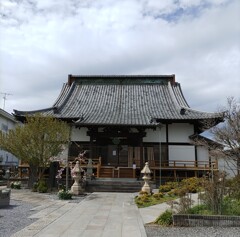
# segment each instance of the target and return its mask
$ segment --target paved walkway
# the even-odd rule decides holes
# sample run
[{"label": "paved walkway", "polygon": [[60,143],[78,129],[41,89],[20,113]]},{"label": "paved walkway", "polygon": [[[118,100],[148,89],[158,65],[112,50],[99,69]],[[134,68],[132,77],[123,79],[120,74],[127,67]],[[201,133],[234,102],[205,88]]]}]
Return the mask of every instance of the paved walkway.
[{"label": "paved walkway", "polygon": [[[34,193],[27,191],[13,192],[11,198],[17,200],[22,200],[39,206],[32,209],[37,212],[28,218],[36,218],[35,222],[16,233],[11,237],[25,237],[29,236],[42,237],[78,237],[76,236],[87,237],[146,237],[144,225],[145,224],[152,222],[163,212],[171,207],[165,203],[145,208],[138,209],[134,202],[134,197],[138,193],[114,193],[100,192],[92,193],[79,203],[75,202],[51,199],[51,196],[42,194]],[[192,200],[197,204],[197,194],[192,194]]]},{"label": "paved walkway", "polygon": [[[26,236],[47,237],[62,237],[68,236],[75,237],[79,236],[84,237],[128,237],[132,236],[137,237],[146,237],[146,234],[143,221],[138,209],[134,203],[134,194],[124,193],[93,193],[79,203],[73,203],[66,201],[44,199],[38,201],[41,205],[33,209],[39,211],[31,216],[29,218],[39,218],[33,223],[11,236],[14,237]],[[14,199],[24,199],[30,202],[35,200],[33,199],[37,197],[37,194],[32,196],[25,194],[26,197],[12,194]]]}]

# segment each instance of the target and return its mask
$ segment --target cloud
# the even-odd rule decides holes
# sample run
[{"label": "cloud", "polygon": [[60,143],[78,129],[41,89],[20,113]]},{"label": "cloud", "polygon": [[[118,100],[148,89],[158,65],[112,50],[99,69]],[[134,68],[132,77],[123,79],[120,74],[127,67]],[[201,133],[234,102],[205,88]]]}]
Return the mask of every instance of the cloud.
[{"label": "cloud", "polygon": [[26,0],[18,1],[2,0],[0,12],[0,31],[1,35],[0,54],[0,91],[12,93],[6,102],[6,109],[10,112],[14,109],[25,110],[38,109],[51,106],[59,94],[62,85],[67,79],[67,74],[176,74],[176,80],[181,83],[184,94],[189,103],[193,108],[210,111],[215,111],[219,104],[224,104],[227,96],[239,97],[240,81],[240,28],[236,22],[240,22],[240,2],[236,0],[199,0],[193,1],[181,0],[177,1],[173,0],[159,1],[150,0],[118,1],[108,0],[100,1],[94,0],[90,1],[64,0],[53,1],[41,0]]}]

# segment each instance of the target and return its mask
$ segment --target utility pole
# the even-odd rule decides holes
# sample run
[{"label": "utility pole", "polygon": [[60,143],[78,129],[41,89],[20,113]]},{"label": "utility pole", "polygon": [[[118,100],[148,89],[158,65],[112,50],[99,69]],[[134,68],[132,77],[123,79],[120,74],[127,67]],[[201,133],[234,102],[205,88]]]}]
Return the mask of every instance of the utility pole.
[{"label": "utility pole", "polygon": [[0,92],[1,95],[2,93],[3,97],[3,111],[5,108],[5,103],[7,99],[7,95],[8,96],[13,94],[2,92]]}]

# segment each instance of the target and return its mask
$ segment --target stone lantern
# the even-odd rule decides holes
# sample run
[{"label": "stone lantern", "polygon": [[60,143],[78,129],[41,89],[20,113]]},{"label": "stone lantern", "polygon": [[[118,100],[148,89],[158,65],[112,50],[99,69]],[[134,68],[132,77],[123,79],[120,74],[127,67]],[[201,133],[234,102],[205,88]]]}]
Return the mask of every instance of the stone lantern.
[{"label": "stone lantern", "polygon": [[149,185],[149,180],[151,179],[150,174],[151,174],[151,170],[150,170],[148,162],[146,162],[144,167],[141,171],[141,173],[142,173],[145,175],[143,176],[144,184],[141,190],[141,191],[146,192],[150,194],[151,193],[151,189]]},{"label": "stone lantern", "polygon": [[71,188],[71,192],[75,195],[77,195],[82,194],[84,190],[83,190],[81,181],[82,175],[81,177],[81,172],[83,171],[81,167],[80,166],[79,161],[77,161],[74,167],[71,171],[72,177],[74,180],[75,181]]},{"label": "stone lantern", "polygon": [[86,175],[88,180],[91,180],[93,175],[93,163],[91,158],[89,158],[88,161],[87,167],[87,171]]}]

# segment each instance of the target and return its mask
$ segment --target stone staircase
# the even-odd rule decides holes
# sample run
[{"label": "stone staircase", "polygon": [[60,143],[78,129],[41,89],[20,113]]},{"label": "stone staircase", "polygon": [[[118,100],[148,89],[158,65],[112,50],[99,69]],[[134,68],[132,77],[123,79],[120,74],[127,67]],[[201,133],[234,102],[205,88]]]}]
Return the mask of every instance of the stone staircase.
[{"label": "stone staircase", "polygon": [[[131,178],[99,178],[99,179],[87,181],[86,186],[86,188],[85,186],[87,192],[125,192],[130,193],[139,192],[141,189],[143,185],[143,180],[139,180]],[[151,183],[151,187],[154,188],[155,188],[155,184],[153,183]]]}]

